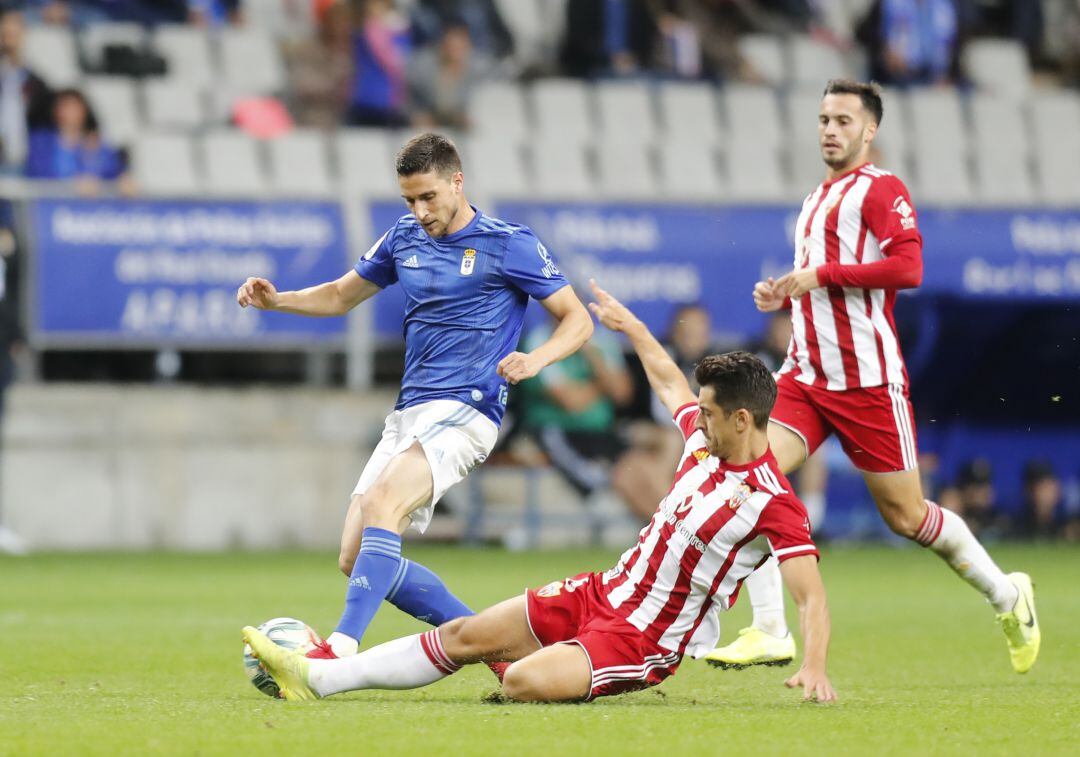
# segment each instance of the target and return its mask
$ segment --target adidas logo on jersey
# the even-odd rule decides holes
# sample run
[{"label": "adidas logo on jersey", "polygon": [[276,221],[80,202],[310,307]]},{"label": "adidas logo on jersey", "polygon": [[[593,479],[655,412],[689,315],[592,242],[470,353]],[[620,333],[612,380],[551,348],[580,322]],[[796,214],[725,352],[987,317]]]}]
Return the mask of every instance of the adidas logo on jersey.
[{"label": "adidas logo on jersey", "polygon": [[413,255],[407,259],[403,262],[402,266],[408,268],[420,268],[418,260],[417,255]]}]

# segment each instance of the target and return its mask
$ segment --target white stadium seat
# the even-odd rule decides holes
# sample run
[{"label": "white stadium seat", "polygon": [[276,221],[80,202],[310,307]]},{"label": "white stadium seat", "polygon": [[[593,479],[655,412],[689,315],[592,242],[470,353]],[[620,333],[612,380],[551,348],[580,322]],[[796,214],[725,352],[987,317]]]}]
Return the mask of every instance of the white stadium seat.
[{"label": "white stadium seat", "polygon": [[584,148],[572,140],[567,140],[556,137],[542,136],[532,144],[532,162],[537,194],[546,198],[569,199],[593,199],[596,194],[594,175],[588,165]]},{"label": "white stadium seat", "polygon": [[771,85],[781,85],[785,83],[787,72],[784,53],[784,44],[782,38],[777,35],[765,34],[746,34],[738,38],[738,49],[739,53],[765,82]]},{"label": "white stadium seat", "polygon": [[659,86],[658,99],[660,117],[663,123],[663,135],[668,139],[688,138],[696,144],[717,144],[724,130],[720,122],[717,104],[715,88],[708,84],[700,83],[665,82]]},{"label": "white stadium seat", "polygon": [[140,192],[152,196],[189,196],[197,194],[201,188],[196,169],[195,152],[190,138],[186,135],[178,133],[143,132],[137,137],[131,146],[131,168],[133,177]]},{"label": "white stadium seat", "polygon": [[650,88],[645,82],[599,82],[594,87],[594,94],[599,120],[598,141],[635,146],[653,144],[657,135],[657,126]]},{"label": "white stadium seat", "polygon": [[843,55],[834,47],[805,35],[797,35],[790,39],[787,46],[789,66],[787,80],[792,86],[814,88],[820,94],[829,79],[847,77],[850,72]]},{"label": "white stadium seat", "polygon": [[469,112],[476,133],[497,135],[505,140],[520,143],[526,142],[530,132],[524,87],[514,82],[508,81],[495,81],[482,84],[476,88],[472,95]]},{"label": "white stadium seat", "polygon": [[784,138],[783,122],[776,94],[772,88],[746,85],[730,85],[724,89],[724,101],[729,135],[732,140],[742,141],[756,138],[763,147],[780,147]]},{"label": "white stadium seat", "polygon": [[134,80],[122,77],[102,76],[95,76],[86,78],[83,84],[83,90],[94,110],[99,121],[104,139],[115,146],[123,146],[130,142],[140,130],[141,118],[138,106]]},{"label": "white stadium seat", "polygon": [[524,150],[520,143],[499,138],[492,139],[487,136],[477,135],[467,139],[464,144],[468,156],[466,164],[466,189],[471,198],[473,186],[479,191],[493,197],[500,198],[527,197],[530,192],[531,183],[524,158]]},{"label": "white stadium seat", "polygon": [[224,196],[260,196],[265,194],[267,186],[258,145],[253,138],[238,130],[215,130],[203,135],[201,142],[202,161],[206,177],[206,188],[212,193]]},{"label": "white stadium seat", "polygon": [[95,70],[101,67],[104,61],[104,48],[109,45],[127,45],[136,49],[142,49],[146,42],[146,31],[142,25],[134,22],[100,22],[87,25],[80,34],[80,43],[84,58],[89,66]]},{"label": "white stadium seat", "polygon": [[594,128],[587,85],[579,80],[554,78],[540,80],[534,83],[531,88],[532,116],[536,133],[542,138],[558,138],[561,142],[573,141],[581,145],[587,144],[593,140]]},{"label": "white stadium seat", "polygon": [[227,84],[237,91],[248,94],[266,94],[280,92],[285,88],[285,70],[280,51],[275,41],[266,30],[254,27],[227,27],[221,31],[218,47],[222,73]]},{"label": "white stadium seat", "polygon": [[25,64],[54,89],[75,86],[80,76],[75,37],[70,29],[48,25],[37,25],[27,27],[24,45]]},{"label": "white stadium seat", "polygon": [[347,191],[373,197],[396,197],[401,193],[396,180],[395,165],[395,146],[391,145],[389,136],[386,131],[379,129],[353,129],[340,130],[336,137],[336,162],[342,187]]},{"label": "white stadium seat", "polygon": [[754,202],[776,202],[789,200],[795,190],[802,195],[810,190],[801,188],[792,190],[785,180],[778,150],[750,137],[737,137],[732,139],[726,162],[727,183],[730,189],[730,196],[733,201]]},{"label": "white stadium seat", "polygon": [[155,28],[152,34],[152,43],[155,50],[166,59],[169,78],[181,81],[197,87],[209,88],[214,84],[217,77],[213,63],[212,50],[207,32],[203,29],[194,26],[166,24]]},{"label": "white stadium seat", "polygon": [[268,141],[267,146],[270,163],[270,185],[278,194],[305,196],[329,196],[334,190],[334,184],[329,171],[327,139],[322,131],[300,129]]},{"label": "white stadium seat", "polygon": [[1056,205],[1080,205],[1080,181],[1077,177],[1080,172],[1080,96],[1074,92],[1062,91],[1054,93],[1041,94],[1031,99],[1030,107],[1030,127],[1033,138],[1034,155],[1039,181],[1039,193],[1043,201]]},{"label": "white stadium seat", "polygon": [[633,145],[625,143],[602,141],[596,147],[599,189],[605,196],[614,199],[646,199],[655,195],[657,188],[652,156],[650,148],[641,144]]},{"label": "white stadium seat", "polygon": [[168,78],[147,80],[143,85],[143,102],[148,125],[155,127],[186,129],[190,130],[204,126],[207,121],[207,111],[203,91],[191,83],[170,77]]},{"label": "white stadium seat", "polygon": [[977,93],[969,100],[969,117],[973,142],[973,154],[975,161],[976,195],[985,204],[1028,204],[1034,201],[1034,189],[1031,176],[1030,147],[1020,108],[1016,101]]},{"label": "white stadium seat", "polygon": [[969,42],[964,50],[963,56],[965,72],[981,91],[1022,100],[1031,92],[1031,72],[1026,53],[1022,45],[1015,40],[995,39],[981,39]]},{"label": "white stadium seat", "polygon": [[716,151],[709,142],[693,144],[686,140],[675,139],[662,142],[657,149],[658,165],[658,187],[664,199],[704,203],[722,199],[726,193],[717,169]]},{"label": "white stadium seat", "polygon": [[886,88],[882,93],[884,115],[874,140],[874,145],[877,151],[876,164],[899,175],[907,182],[906,176],[910,152],[910,118],[907,95],[904,91]]}]

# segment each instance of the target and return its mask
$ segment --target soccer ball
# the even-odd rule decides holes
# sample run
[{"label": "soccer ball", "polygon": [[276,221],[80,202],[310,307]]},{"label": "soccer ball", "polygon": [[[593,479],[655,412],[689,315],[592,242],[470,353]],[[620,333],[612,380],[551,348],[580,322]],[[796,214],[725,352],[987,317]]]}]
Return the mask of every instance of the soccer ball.
[{"label": "soccer ball", "polygon": [[[323,641],[315,631],[302,621],[293,618],[279,617],[267,621],[259,626],[258,630],[279,646],[305,654]],[[251,682],[258,690],[271,697],[280,697],[278,684],[254,656],[249,645],[245,644],[243,650],[244,668]]]}]

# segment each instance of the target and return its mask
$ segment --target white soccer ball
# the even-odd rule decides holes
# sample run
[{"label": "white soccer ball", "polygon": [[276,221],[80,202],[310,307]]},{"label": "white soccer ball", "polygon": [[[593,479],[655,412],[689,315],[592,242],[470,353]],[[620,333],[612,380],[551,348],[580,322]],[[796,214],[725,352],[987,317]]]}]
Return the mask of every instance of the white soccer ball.
[{"label": "white soccer ball", "polygon": [[[279,646],[305,654],[323,641],[321,637],[305,623],[293,618],[281,617],[268,620],[259,626],[258,630]],[[253,654],[249,645],[244,644],[243,653],[244,668],[251,682],[258,690],[271,697],[279,698],[279,687],[277,683]]]}]

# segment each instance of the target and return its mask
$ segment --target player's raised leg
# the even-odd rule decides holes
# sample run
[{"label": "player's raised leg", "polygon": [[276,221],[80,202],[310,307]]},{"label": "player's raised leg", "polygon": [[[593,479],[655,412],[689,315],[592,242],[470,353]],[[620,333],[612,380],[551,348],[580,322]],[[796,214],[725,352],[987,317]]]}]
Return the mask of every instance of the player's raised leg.
[{"label": "player's raised leg", "polygon": [[994,608],[1005,633],[1012,663],[1015,671],[1022,673],[1030,669],[1038,655],[1040,636],[1030,578],[1022,573],[1004,574],[975,537],[960,516],[923,498],[918,470],[882,474],[864,473],[864,479],[885,521],[893,531],[934,551],[963,579],[981,593]]},{"label": "player's raised leg", "polygon": [[[525,598],[521,596],[503,602],[476,615],[460,618],[425,633],[393,640],[349,657],[329,660],[308,659],[274,644],[252,627],[244,628],[244,639],[278,682],[286,699],[313,699],[347,691],[369,689],[408,689],[422,687],[443,679],[469,663],[520,660],[541,647],[532,634],[527,621]],[[518,674],[514,679],[524,697],[532,691],[526,685],[531,679]],[[588,685],[588,669],[584,686]]]},{"label": "player's raised leg", "polygon": [[[743,581],[753,610],[752,625],[741,630],[734,641],[709,653],[705,658],[710,664],[726,669],[741,669],[754,665],[787,665],[794,659],[797,650],[795,641],[786,624],[782,579],[777,560],[771,557]],[[794,431],[776,422],[770,422],[768,429],[769,444],[781,468],[785,474],[797,468],[805,461],[807,454],[806,442]]]}]

